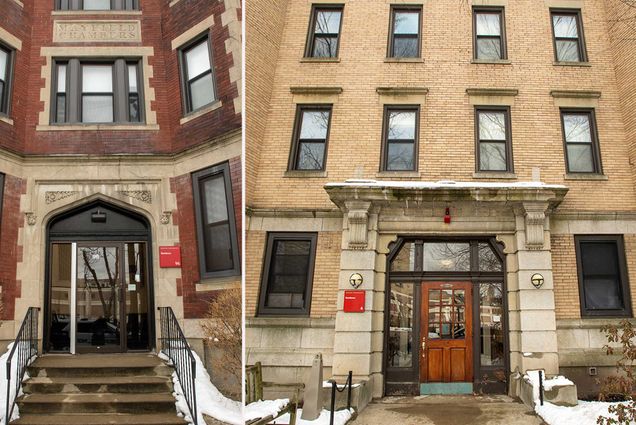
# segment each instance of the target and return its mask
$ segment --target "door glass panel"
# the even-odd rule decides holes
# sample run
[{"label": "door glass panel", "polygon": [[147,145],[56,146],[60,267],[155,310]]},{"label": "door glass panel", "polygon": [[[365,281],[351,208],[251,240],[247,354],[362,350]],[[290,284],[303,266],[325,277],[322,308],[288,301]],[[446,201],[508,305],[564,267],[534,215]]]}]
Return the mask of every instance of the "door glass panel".
[{"label": "door glass panel", "polygon": [[146,252],[144,243],[130,243],[125,245],[125,254],[124,258],[126,274],[125,291],[126,331],[127,348],[133,350],[148,349],[149,336],[148,327],[148,306],[147,289],[148,282],[146,260]]},{"label": "door glass panel", "polygon": [[502,324],[503,316],[503,308],[502,283],[480,283],[480,361],[482,366],[503,366],[504,362],[504,349]]},{"label": "door glass panel", "polygon": [[120,253],[118,247],[110,247],[101,246],[97,247],[78,247],[77,274],[77,326],[76,347],[78,351],[98,351],[105,348],[118,349],[120,345],[120,318],[121,314],[120,301],[121,294]]},{"label": "door glass panel", "polygon": [[72,244],[53,244],[51,248],[51,291],[50,295],[51,299],[51,313],[49,335],[49,351],[70,351],[71,284],[71,274]]},{"label": "door glass panel", "polygon": [[428,322],[428,339],[435,339],[444,338],[447,339],[464,339],[465,335],[465,289],[459,289],[445,288],[443,289],[429,289]]},{"label": "door glass panel", "polygon": [[390,311],[390,322],[388,348],[389,366],[394,367],[411,367],[413,363],[413,314],[414,300],[413,291],[414,285],[410,283],[392,283],[391,288]]}]

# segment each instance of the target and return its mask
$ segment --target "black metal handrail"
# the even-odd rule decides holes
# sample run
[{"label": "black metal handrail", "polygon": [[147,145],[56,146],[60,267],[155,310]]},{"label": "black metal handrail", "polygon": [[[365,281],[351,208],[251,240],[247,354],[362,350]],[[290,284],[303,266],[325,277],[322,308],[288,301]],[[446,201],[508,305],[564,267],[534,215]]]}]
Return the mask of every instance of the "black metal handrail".
[{"label": "black metal handrail", "polygon": [[347,410],[350,410],[351,406],[352,386],[352,371],[349,371],[348,378],[346,382],[342,387],[342,389],[338,388],[336,381],[332,379],[328,381],[332,385],[331,394],[331,404],[330,421],[330,425],[334,425],[335,407],[336,395],[336,391],[341,392],[348,388],[347,399]]},{"label": "black metal handrail", "polygon": [[[6,377],[7,385],[5,411],[5,424],[9,423],[12,415],[23,378],[28,367],[37,356],[38,352],[38,313],[40,309],[37,307],[29,307],[20,328],[6,362]],[[13,394],[11,390],[14,359],[16,372],[13,384]]]},{"label": "black metal handrail", "polygon": [[194,356],[181,328],[171,307],[159,307],[161,336],[160,335],[161,351],[170,358],[174,367],[191,415],[192,421],[194,425],[198,425],[198,418],[196,400],[196,362]]}]

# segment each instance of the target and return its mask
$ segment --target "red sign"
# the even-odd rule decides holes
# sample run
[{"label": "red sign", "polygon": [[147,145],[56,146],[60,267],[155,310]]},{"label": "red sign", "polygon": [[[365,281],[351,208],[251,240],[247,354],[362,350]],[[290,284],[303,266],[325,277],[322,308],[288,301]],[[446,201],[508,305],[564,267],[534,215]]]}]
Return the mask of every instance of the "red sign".
[{"label": "red sign", "polygon": [[179,246],[161,246],[159,248],[159,252],[160,268],[177,268],[181,267],[181,254]]},{"label": "red sign", "polygon": [[346,290],[344,293],[344,312],[356,313],[360,313],[365,311],[365,290]]}]

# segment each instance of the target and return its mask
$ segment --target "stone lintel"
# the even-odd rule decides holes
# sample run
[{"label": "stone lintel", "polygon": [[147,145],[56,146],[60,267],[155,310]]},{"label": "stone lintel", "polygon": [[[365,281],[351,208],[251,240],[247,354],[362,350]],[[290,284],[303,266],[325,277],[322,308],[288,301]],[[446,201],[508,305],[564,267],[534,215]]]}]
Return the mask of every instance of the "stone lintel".
[{"label": "stone lintel", "polygon": [[380,95],[395,96],[418,95],[425,95],[429,93],[429,89],[424,87],[376,87],[376,93]]},{"label": "stone lintel", "polygon": [[550,90],[550,95],[555,98],[592,98],[597,99],[601,97],[601,91],[573,90]]},{"label": "stone lintel", "polygon": [[491,88],[467,88],[466,93],[470,96],[517,96],[519,92],[518,89]]},{"label": "stone lintel", "polygon": [[290,86],[290,93],[298,95],[337,95],[341,94],[343,90],[342,87],[314,86]]}]

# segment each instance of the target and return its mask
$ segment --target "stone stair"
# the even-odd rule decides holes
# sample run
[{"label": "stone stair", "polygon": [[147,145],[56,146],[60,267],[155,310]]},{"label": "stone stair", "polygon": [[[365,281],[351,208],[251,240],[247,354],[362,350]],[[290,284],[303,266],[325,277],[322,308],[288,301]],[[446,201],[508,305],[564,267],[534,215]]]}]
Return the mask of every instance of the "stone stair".
[{"label": "stone stair", "polygon": [[171,378],[173,370],[154,354],[119,354],[47,355],[39,358],[27,369],[30,377],[23,385],[24,395],[17,400],[21,418],[11,424],[17,425],[92,425],[115,424],[146,425],[184,425],[188,423],[176,415],[175,401],[172,395],[173,386]]}]

